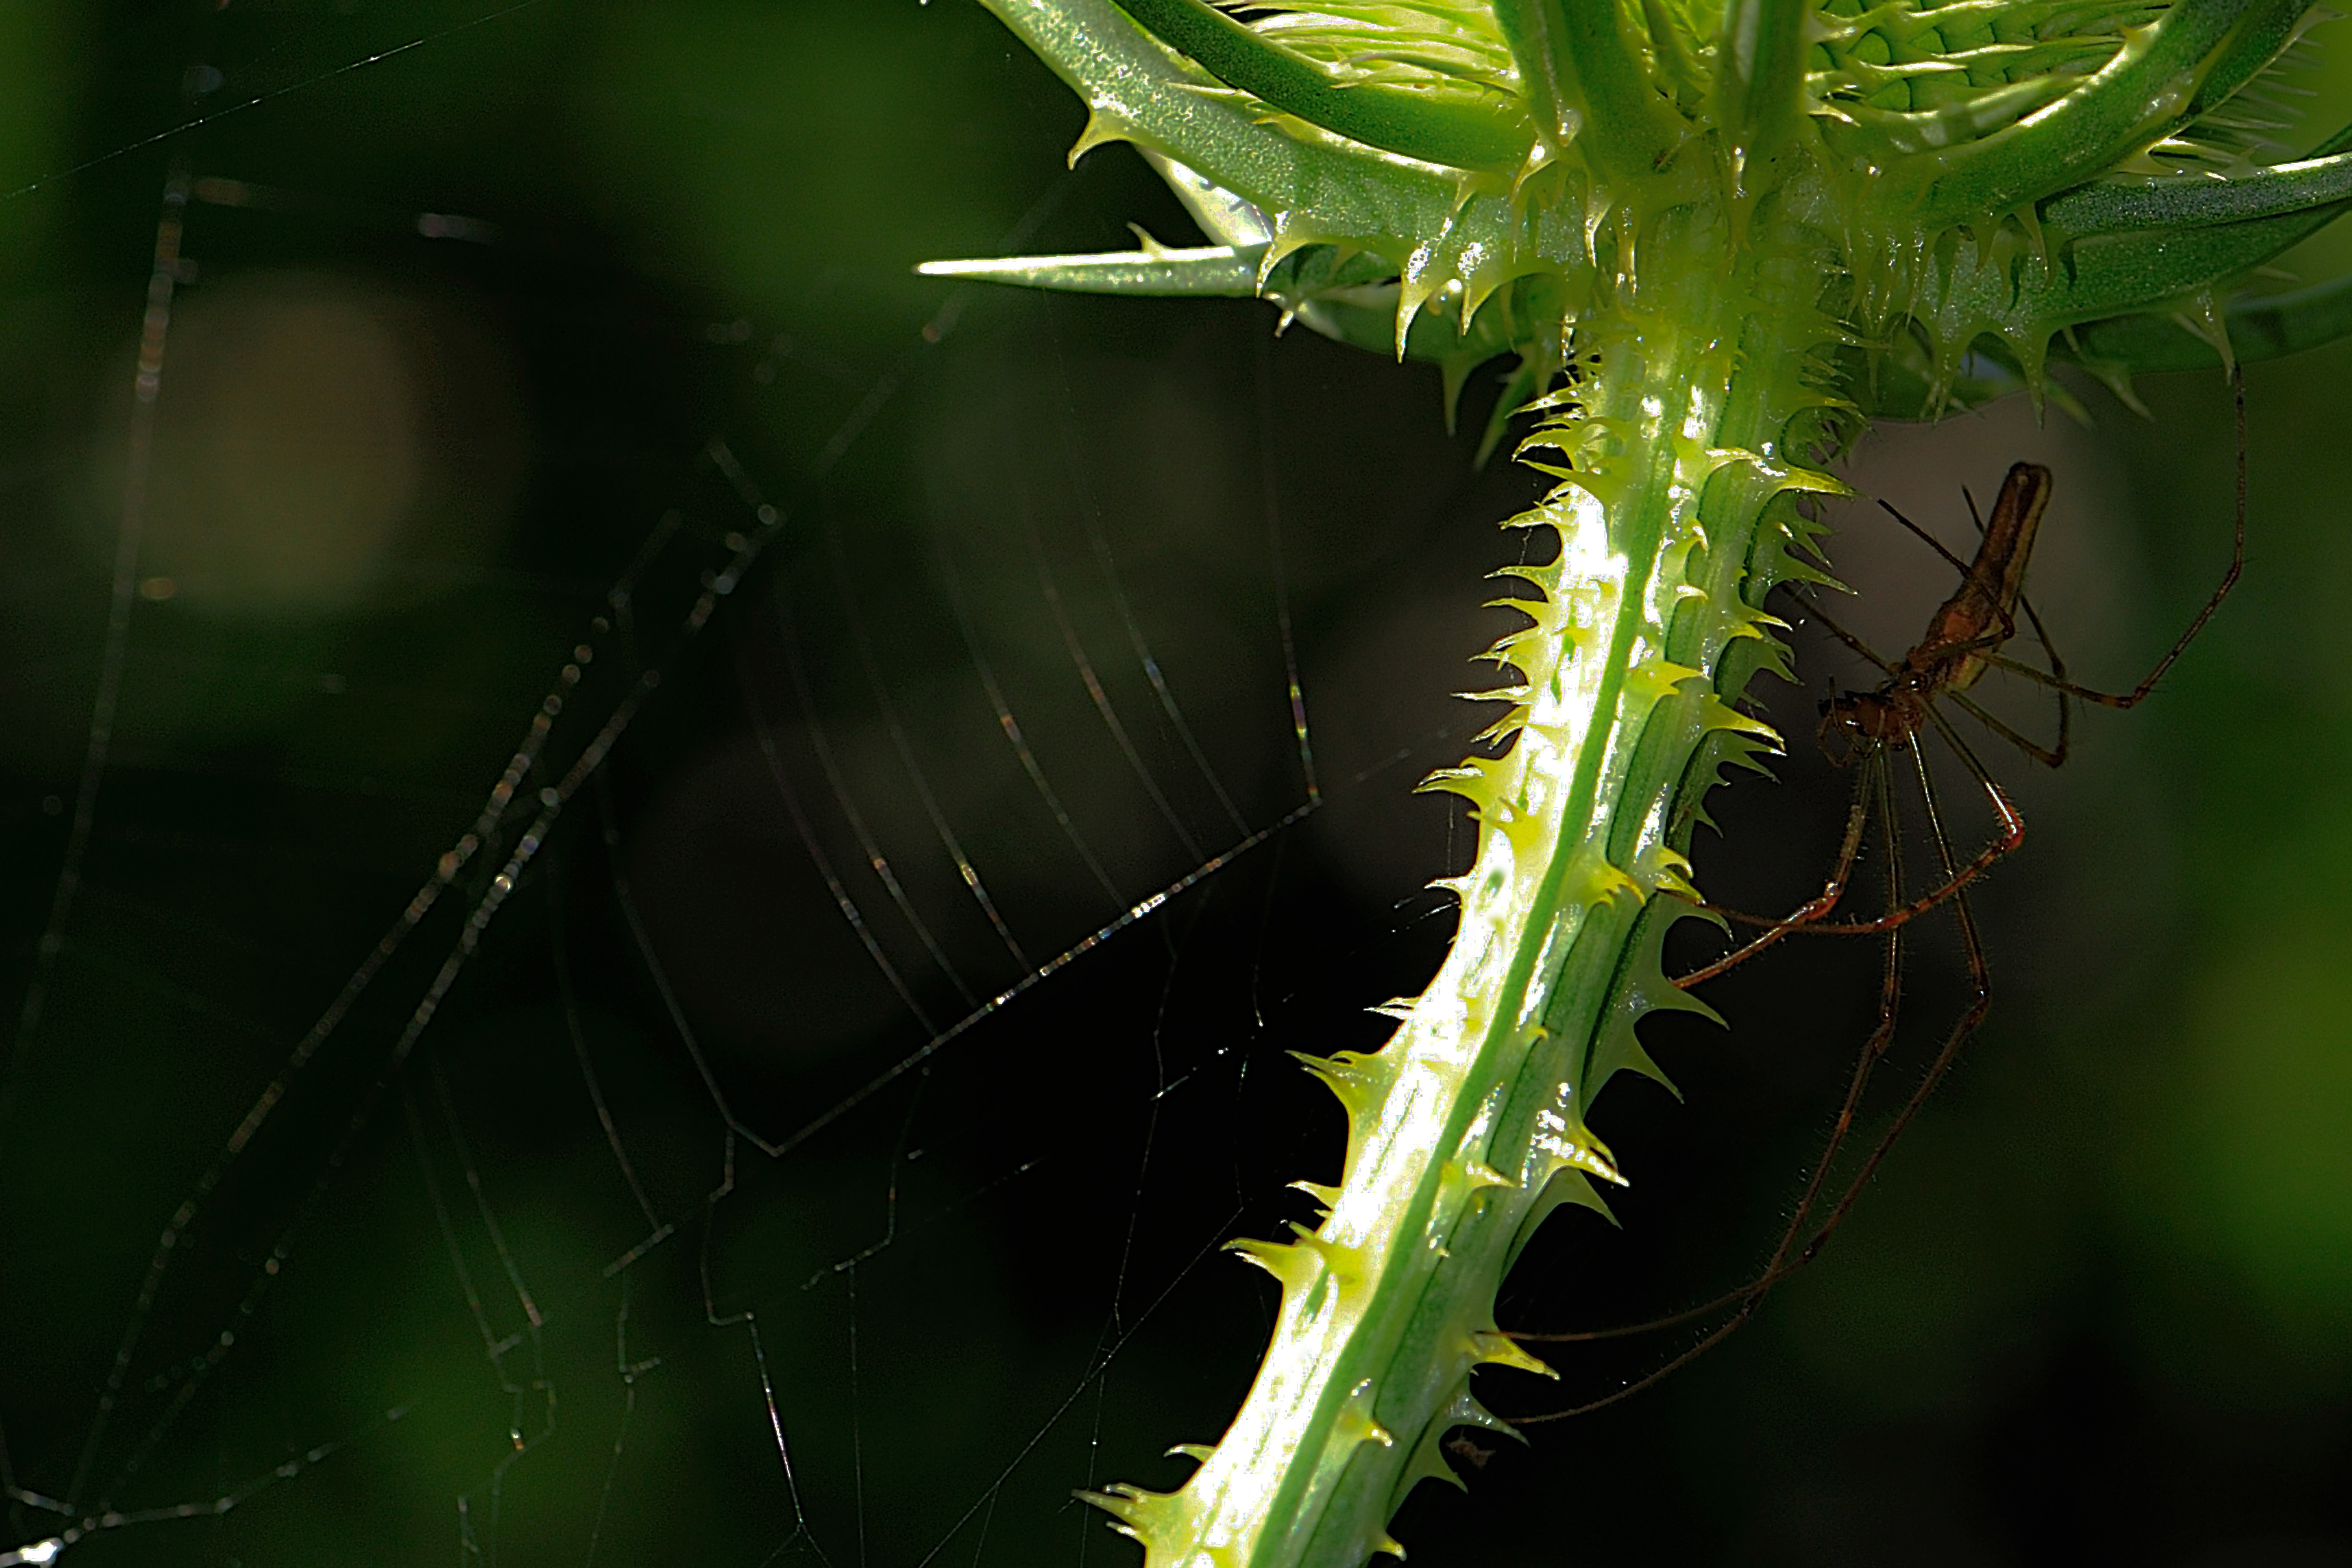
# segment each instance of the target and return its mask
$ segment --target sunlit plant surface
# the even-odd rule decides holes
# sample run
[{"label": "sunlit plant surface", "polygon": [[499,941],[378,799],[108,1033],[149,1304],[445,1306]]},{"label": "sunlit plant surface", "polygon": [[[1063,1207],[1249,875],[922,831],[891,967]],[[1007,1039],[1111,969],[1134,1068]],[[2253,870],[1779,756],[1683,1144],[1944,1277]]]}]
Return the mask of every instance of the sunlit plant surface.
[{"label": "sunlit plant surface", "polygon": [[2337,216],[2352,193],[2352,125],[2310,145],[2269,89],[2316,14],[2301,0],[2093,5],[2042,0],[1812,4],[1812,0],[1448,0],[1213,7],[1200,0],[983,0],[1085,100],[1093,116],[1076,151],[1123,139],[1150,156],[1214,243],[1199,248],[945,264],[932,269],[1061,289],[1262,297],[1333,337],[1444,363],[1451,384],[1498,355],[1517,367],[1487,439],[1532,413],[1517,455],[1559,483],[1517,526],[1551,536],[1549,560],[1511,572],[1540,592],[1494,653],[1509,710],[1480,752],[1430,781],[1469,800],[1480,826],[1452,953],[1382,1050],[1309,1062],[1348,1109],[1346,1173],[1291,1238],[1242,1244],[1282,1284],[1282,1308],[1259,1375],[1234,1424],[1172,1493],[1114,1484],[1096,1498],[1160,1568],[1352,1565],[1397,1548],[1387,1521],[1420,1480],[1454,1478],[1442,1446],[1459,1426],[1499,1426],[1471,1385],[1480,1364],[1539,1365],[1495,1325],[1495,1290],[1535,1228],[1563,1203],[1600,1207],[1619,1169],[1585,1122],[1591,1098],[1619,1070],[1657,1072],[1634,1035],[1643,1015],[1688,1004],[1658,962],[1666,928],[1695,909],[1685,855],[1709,787],[1778,742],[1737,706],[1756,673],[1787,668],[1766,595],[1780,582],[1826,582],[1799,498],[1842,489],[1822,467],[1874,416],[1928,416],[2016,388],[2046,398],[2052,361],[2074,362],[2125,393],[2135,372],[2263,357],[2339,335],[2352,289],[2332,281],[2285,297],[2241,297],[2248,275]]}]

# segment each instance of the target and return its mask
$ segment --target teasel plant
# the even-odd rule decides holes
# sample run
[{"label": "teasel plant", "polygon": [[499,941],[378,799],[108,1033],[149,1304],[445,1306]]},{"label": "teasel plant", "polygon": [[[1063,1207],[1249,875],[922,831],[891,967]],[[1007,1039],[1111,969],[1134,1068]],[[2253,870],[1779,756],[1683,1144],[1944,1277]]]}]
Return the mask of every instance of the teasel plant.
[{"label": "teasel plant", "polygon": [[1149,1568],[1349,1568],[1401,1549],[1388,1525],[1421,1480],[1455,1480],[1444,1445],[1462,1426],[1508,1430],[1473,1387],[1481,1365],[1549,1370],[1495,1323],[1496,1289],[1538,1226],[1564,1204],[1601,1208],[1620,1164],[1587,1125],[1594,1093],[1622,1070],[1662,1076],[1636,1037],[1640,1019],[1660,1009],[1702,1010],[1662,969],[1668,928],[1706,910],[1685,857],[1710,788],[1780,744],[1739,702],[1757,674],[1790,670],[1773,586],[1832,581],[1807,499],[1843,492],[1826,467],[1877,418],[1927,418],[2012,393],[2064,400],[2053,364],[2073,364],[2130,401],[2136,373],[2239,365],[2352,331],[2352,276],[2295,289],[2265,266],[2352,205],[2352,123],[2310,144],[2294,76],[2326,13],[2295,0],[979,0],[1085,100],[1091,116],[1071,155],[1126,141],[1153,163],[1212,241],[1205,246],[929,264],[929,272],[1097,294],[1263,297],[1291,324],[1444,370],[1449,416],[1471,371],[1499,359],[1507,375],[1479,455],[1517,432],[1516,457],[1556,482],[1541,502],[1505,525],[1549,534],[1546,563],[1506,568],[1527,623],[1491,649],[1507,710],[1468,758],[1426,783],[1468,800],[1478,827],[1450,953],[1381,1050],[1306,1060],[1344,1102],[1349,1131],[1339,1184],[1306,1184],[1322,1215],[1287,1238],[1234,1244],[1280,1282],[1281,1302],[1261,1369],[1232,1426],[1173,1492],[1118,1483],[1089,1498],[1144,1545]]}]

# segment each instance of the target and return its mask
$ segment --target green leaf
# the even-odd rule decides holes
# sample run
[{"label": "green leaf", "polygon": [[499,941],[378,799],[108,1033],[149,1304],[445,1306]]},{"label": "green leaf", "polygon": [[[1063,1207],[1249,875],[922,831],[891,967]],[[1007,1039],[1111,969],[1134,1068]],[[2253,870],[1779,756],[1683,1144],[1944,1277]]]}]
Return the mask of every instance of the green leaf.
[{"label": "green leaf", "polygon": [[[2352,337],[2352,275],[2295,291],[2232,301],[2222,317],[2232,353],[2239,362],[2254,362],[2283,357]],[[2073,345],[2054,345],[2054,354],[2127,374],[2218,368],[2223,362],[2214,344],[2174,320],[2144,315],[2089,323],[2073,332]]]},{"label": "green leaf", "polygon": [[1434,164],[1508,173],[1524,165],[1531,142],[1519,107],[1497,95],[1490,104],[1454,102],[1412,89],[1380,84],[1348,85],[1335,81],[1320,68],[1262,37],[1198,0],[1117,0],[1117,4],[1148,31],[1226,84],[1251,94],[1270,106],[1353,141]]},{"label": "green leaf", "polygon": [[2225,179],[2199,175],[2167,176],[2139,181],[2096,183],[2051,200],[2041,208],[2042,226],[2051,242],[2135,231],[2181,230],[2307,212],[2352,199],[2352,153],[2336,153]]},{"label": "green leaf", "polygon": [[1309,213],[1319,228],[1367,241],[1440,225],[1453,205],[1453,183],[1437,173],[1307,144],[1262,123],[1239,106],[1202,95],[1200,79],[1109,0],[981,0],[984,5],[1045,59],[1085,100],[1095,116],[1079,150],[1121,137],[1171,156],[1266,211]]},{"label": "green leaf", "polygon": [[2275,258],[2334,219],[2344,208],[2341,202],[2327,207],[2184,231],[2145,231],[2084,240],[2072,248],[2062,268],[2030,268],[2008,313],[2011,319],[2039,321],[2050,328],[2161,305],[2226,282]]},{"label": "green leaf", "polygon": [[2332,15],[2326,8],[2305,1],[2298,5],[2279,4],[2263,6],[2234,31],[2229,45],[2212,61],[2205,79],[2189,105],[2189,114],[2193,120],[2218,108],[2254,79],[2310,24]]},{"label": "green leaf", "polygon": [[[2239,209],[2267,215],[2199,227],[2118,226],[2052,247],[2053,256],[2018,254],[2013,236],[1994,236],[1989,259],[1974,236],[1960,236],[1948,244],[1931,273],[1932,283],[1916,312],[1947,358],[1964,353],[1981,333],[1998,333],[2031,369],[2052,333],[2084,322],[2148,311],[2175,312],[2194,297],[2219,289],[2285,251],[2352,207],[2352,164],[2327,158],[2273,181],[2250,176],[2240,193],[2211,181],[2208,211]],[[2088,218],[2115,225],[2177,205],[2188,191],[2140,192],[2105,188],[2052,205],[2071,221]]]},{"label": "green leaf", "polygon": [[2236,91],[2287,41],[2309,0],[2182,0],[2153,25],[2129,37],[2112,62],[2059,101],[2001,130],[1952,147],[1909,154],[1892,163],[1874,198],[1891,219],[1931,230],[1983,220],[2096,176],[2182,127],[2200,110]]}]

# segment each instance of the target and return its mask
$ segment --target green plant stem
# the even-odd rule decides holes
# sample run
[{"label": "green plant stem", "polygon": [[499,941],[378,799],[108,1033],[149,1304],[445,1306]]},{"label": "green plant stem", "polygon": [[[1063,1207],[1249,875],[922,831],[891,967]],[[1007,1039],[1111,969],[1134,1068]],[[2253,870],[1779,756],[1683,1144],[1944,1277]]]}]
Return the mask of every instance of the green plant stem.
[{"label": "green plant stem", "polygon": [[1495,1328],[1492,1304],[1503,1274],[1540,1218],[1564,1201],[1599,1205],[1588,1178],[1621,1179],[1612,1157],[1584,1126],[1591,1094],[1621,1066],[1648,1067],[1631,1029],[1646,1010],[1687,1005],[1657,969],[1656,942],[1675,916],[1695,804],[1721,760],[1708,738],[1759,746],[1769,734],[1725,703],[1763,658],[1756,605],[1787,562],[1788,490],[1834,488],[1780,456],[1790,419],[1822,401],[1794,368],[1827,337],[1796,237],[1731,249],[1718,205],[1706,201],[1670,212],[1644,235],[1642,282],[1577,324],[1578,405],[1538,439],[1575,450],[1559,489],[1515,525],[1554,530],[1561,550],[1552,565],[1512,570],[1546,595],[1515,601],[1534,621],[1496,650],[1525,681],[1507,689],[1517,737],[1501,757],[1477,757],[1433,782],[1475,802],[1481,829],[1454,943],[1439,973],[1380,1052],[1311,1063],[1346,1104],[1351,1128],[1342,1184],[1314,1191],[1328,1214],[1291,1242],[1243,1244],[1282,1284],[1282,1304],[1265,1363],[1235,1423],[1183,1488],[1164,1496],[1119,1486],[1100,1500],[1146,1543],[1154,1568],[1353,1568],[1391,1543],[1384,1526],[1406,1490],[1424,1477],[1452,1478],[1437,1446],[1457,1424],[1501,1425],[1473,1398],[1469,1374],[1482,1363],[1546,1370]]}]

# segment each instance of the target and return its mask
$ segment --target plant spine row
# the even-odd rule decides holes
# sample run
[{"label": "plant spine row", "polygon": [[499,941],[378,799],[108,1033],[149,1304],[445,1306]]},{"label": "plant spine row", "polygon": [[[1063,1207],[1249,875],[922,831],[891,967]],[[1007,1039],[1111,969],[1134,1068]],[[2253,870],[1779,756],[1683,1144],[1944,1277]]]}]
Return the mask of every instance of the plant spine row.
[{"label": "plant spine row", "polygon": [[1353,1567],[1380,1551],[1402,1554],[1384,1524],[1419,1480],[1456,1480],[1441,1446],[1457,1426],[1512,1431],[1473,1396],[1470,1373],[1481,1364],[1549,1371],[1496,1328],[1492,1305],[1503,1275],[1542,1218],[1565,1203],[1606,1209],[1592,1183],[1625,1179],[1585,1120],[1591,1095],[1621,1067],[1658,1073],[1633,1035],[1636,1019],[1660,1007],[1706,1011],[1665,980],[1657,954],[1666,927],[1693,908],[1683,850],[1717,768],[1777,746],[1772,731],[1724,700],[1783,657],[1757,603],[1774,580],[1806,572],[1791,556],[1794,493],[1840,488],[1780,453],[1790,419],[1826,404],[1780,345],[1788,326],[1826,328],[1790,267],[1767,364],[1755,364],[1759,280],[1725,277],[1707,233],[1660,225],[1643,287],[1574,326],[1577,373],[1520,455],[1560,480],[1542,503],[1506,526],[1550,531],[1559,547],[1549,563],[1504,569],[1540,595],[1497,600],[1529,618],[1484,656],[1506,670],[1507,712],[1481,738],[1495,746],[1424,783],[1470,801],[1479,825],[1473,868],[1443,884],[1461,900],[1459,931],[1437,975],[1418,998],[1384,1006],[1401,1024],[1381,1050],[1305,1059],[1346,1107],[1349,1136],[1339,1185],[1302,1184],[1326,1212],[1286,1241],[1244,1241],[1236,1247],[1278,1279],[1282,1299],[1266,1359],[1236,1421],[1182,1487],[1164,1495],[1121,1483],[1090,1497],[1146,1546],[1150,1568]]}]

